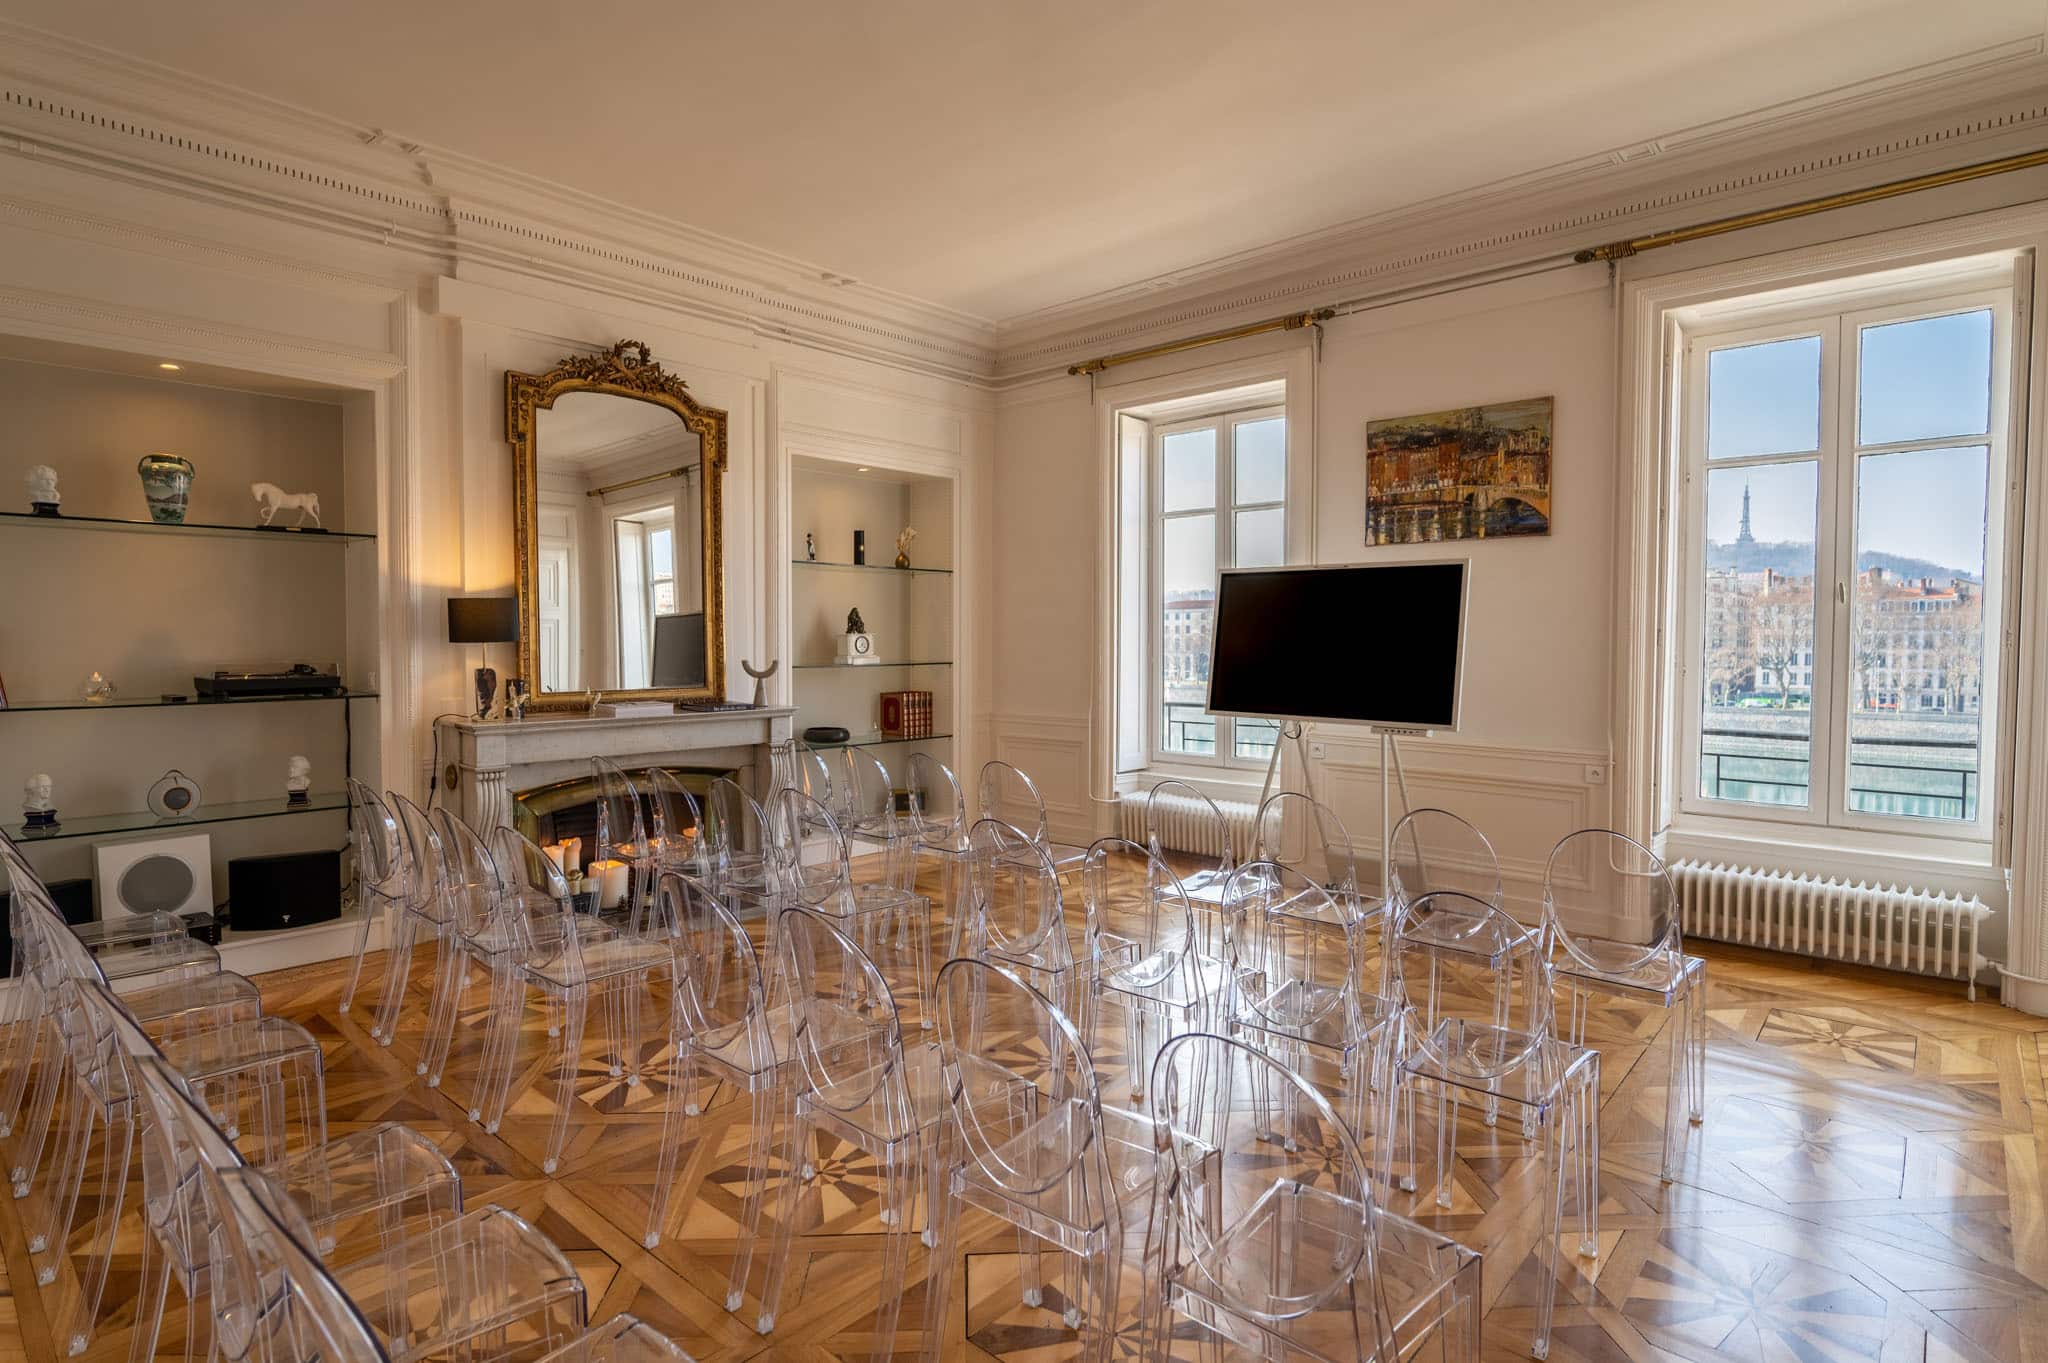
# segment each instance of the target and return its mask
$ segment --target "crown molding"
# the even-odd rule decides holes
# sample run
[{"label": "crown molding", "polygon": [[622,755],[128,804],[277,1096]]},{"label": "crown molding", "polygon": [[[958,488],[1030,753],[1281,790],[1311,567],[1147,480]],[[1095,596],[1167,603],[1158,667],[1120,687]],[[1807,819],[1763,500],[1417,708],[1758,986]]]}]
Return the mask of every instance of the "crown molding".
[{"label": "crown molding", "polygon": [[997,326],[998,387],[1062,371],[1068,362],[1313,305],[1320,306],[1492,270],[1632,235],[1809,196],[2048,145],[2048,42],[2033,36],[1722,121],[1682,130],[1241,253],[1010,320]]},{"label": "crown molding", "polygon": [[841,274],[518,172],[17,24],[0,20],[0,155],[22,156],[234,208],[253,210],[423,258],[446,274],[471,261],[752,326],[760,334],[970,382],[992,371],[993,327],[985,320],[847,278]]}]

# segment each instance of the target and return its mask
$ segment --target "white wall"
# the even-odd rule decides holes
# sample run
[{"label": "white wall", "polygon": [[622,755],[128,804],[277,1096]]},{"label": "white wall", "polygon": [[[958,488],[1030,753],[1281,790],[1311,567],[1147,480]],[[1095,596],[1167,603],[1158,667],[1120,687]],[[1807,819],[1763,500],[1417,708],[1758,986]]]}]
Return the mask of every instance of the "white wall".
[{"label": "white wall", "polygon": [[[1313,431],[1297,434],[1290,456],[1313,458],[1313,558],[1320,563],[1383,562],[1469,551],[1473,573],[1463,724],[1458,733],[1404,744],[1412,804],[1443,806],[1474,820],[1496,841],[1517,907],[1533,906],[1548,849],[1569,830],[1605,821],[1613,560],[1613,319],[1603,275],[1587,271],[1514,283],[1332,320],[1326,326],[1314,379],[1317,412]],[[999,412],[996,487],[997,634],[995,748],[1038,778],[1060,831],[1075,838],[1105,827],[1106,764],[1091,728],[1102,526],[1099,430],[1087,380],[1068,377],[1007,397]],[[1364,440],[1367,420],[1544,394],[1556,397],[1553,532],[1547,537],[1441,546],[1364,548]],[[1314,777],[1368,857],[1379,829],[1379,741],[1354,727],[1318,726],[1326,755]],[[1235,345],[1177,360],[1185,370],[1309,343],[1299,336]],[[1375,644],[1388,666],[1399,666],[1400,641]],[[1349,626],[1370,632],[1369,612]]]}]

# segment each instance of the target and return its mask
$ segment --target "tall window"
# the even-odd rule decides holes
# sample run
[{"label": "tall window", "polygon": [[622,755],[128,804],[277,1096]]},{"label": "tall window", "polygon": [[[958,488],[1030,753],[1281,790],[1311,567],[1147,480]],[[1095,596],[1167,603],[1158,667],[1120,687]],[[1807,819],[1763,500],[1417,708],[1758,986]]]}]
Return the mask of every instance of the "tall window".
[{"label": "tall window", "polygon": [[1281,565],[1286,559],[1286,425],[1283,408],[1263,407],[1154,426],[1151,439],[1152,583],[1154,653],[1151,752],[1154,759],[1252,765],[1266,763],[1277,740],[1277,724],[1208,715],[1206,709],[1218,570],[1225,568]]},{"label": "tall window", "polygon": [[1683,378],[1687,621],[1681,811],[1984,839],[1991,832],[2004,539],[2012,290],[2004,281],[1977,289],[1864,291],[1855,310],[1789,311],[1781,302],[1688,330]]},{"label": "tall window", "polygon": [[665,509],[619,516],[613,521],[617,566],[616,586],[617,632],[620,685],[629,688],[650,686],[655,616],[674,613],[676,604],[674,510]]}]

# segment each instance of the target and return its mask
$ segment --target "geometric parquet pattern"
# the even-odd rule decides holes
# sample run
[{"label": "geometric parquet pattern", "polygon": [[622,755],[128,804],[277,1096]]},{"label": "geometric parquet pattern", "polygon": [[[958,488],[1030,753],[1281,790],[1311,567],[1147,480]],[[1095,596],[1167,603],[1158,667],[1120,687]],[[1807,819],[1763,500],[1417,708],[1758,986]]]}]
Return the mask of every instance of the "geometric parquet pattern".
[{"label": "geometric parquet pattern", "polygon": [[[1657,1178],[1667,1058],[1661,1009],[1595,1000],[1587,1041],[1602,1052],[1601,1252],[1596,1260],[1565,1253],[1552,1357],[1567,1363],[1952,1363],[2048,1363],[2048,1021],[1962,997],[1960,987],[1697,943],[1713,963],[1706,1122],[1690,1131],[1676,1182]],[[745,1101],[714,1103],[680,1158],[678,1209],[658,1249],[640,1248],[660,1090],[611,1081],[594,1042],[589,1049],[565,1173],[551,1180],[539,1170],[553,1083],[537,1064],[496,1138],[465,1121],[459,1064],[438,1092],[413,1075],[416,1033],[383,1050],[369,1041],[367,1011],[337,1012],[345,962],[265,977],[266,1007],[308,1026],[326,1049],[331,1133],[399,1119],[433,1135],[459,1166],[470,1206],[496,1201],[523,1214],[557,1241],[586,1280],[593,1319],[630,1309],[707,1363],[768,1359],[807,1363],[917,1356],[926,1251],[914,1250],[898,1338],[881,1350],[867,1332],[875,1303],[877,1170],[850,1151],[821,1148],[807,1196],[815,1232],[800,1241],[778,1332],[765,1341],[721,1304],[744,1184]],[[1534,1153],[1508,1121],[1460,1129],[1451,1209],[1421,1218],[1485,1253],[1486,1358],[1525,1358],[1536,1288]],[[968,1218],[965,1316],[950,1325],[963,1360],[1050,1363],[1076,1351],[1056,1312],[1017,1305],[1009,1231]],[[0,1361],[53,1359],[36,1289],[0,1296]],[[133,1261],[111,1281],[108,1318],[88,1358],[125,1359]],[[13,1227],[2,1224],[9,1284],[27,1283]]]}]

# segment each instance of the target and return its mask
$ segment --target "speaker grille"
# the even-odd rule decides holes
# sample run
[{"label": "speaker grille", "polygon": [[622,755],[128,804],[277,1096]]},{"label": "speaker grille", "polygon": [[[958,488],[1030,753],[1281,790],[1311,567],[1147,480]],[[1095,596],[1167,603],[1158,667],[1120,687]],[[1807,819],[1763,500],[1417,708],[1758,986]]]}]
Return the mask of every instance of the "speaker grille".
[{"label": "speaker grille", "polygon": [[140,859],[123,872],[119,881],[119,902],[134,913],[169,912],[181,908],[196,886],[192,870],[184,861],[172,856],[154,855]]}]

